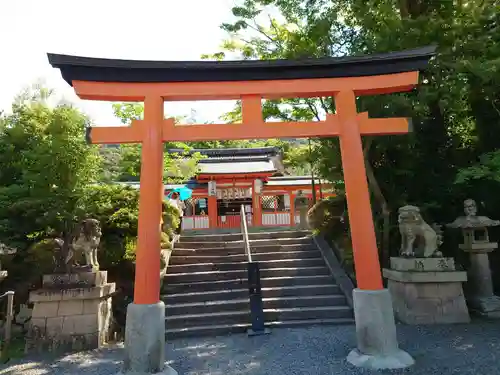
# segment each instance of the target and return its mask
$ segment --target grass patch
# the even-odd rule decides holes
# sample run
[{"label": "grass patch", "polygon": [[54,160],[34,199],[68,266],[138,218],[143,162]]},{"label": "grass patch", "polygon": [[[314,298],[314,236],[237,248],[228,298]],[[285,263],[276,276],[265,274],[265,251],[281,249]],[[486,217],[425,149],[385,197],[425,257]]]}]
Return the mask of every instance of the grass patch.
[{"label": "grass patch", "polygon": [[23,358],[25,354],[25,341],[24,337],[20,335],[21,336],[16,336],[12,337],[11,342],[8,348],[4,349],[2,344],[2,350],[0,360],[3,363],[7,363],[8,361]]}]

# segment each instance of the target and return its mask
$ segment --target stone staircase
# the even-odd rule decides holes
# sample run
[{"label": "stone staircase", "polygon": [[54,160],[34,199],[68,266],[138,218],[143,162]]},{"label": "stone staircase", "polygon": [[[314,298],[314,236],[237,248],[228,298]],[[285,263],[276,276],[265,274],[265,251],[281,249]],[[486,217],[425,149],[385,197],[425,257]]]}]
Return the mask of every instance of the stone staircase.
[{"label": "stone staircase", "polygon": [[[246,261],[241,234],[184,236],[176,246],[171,256],[162,289],[162,299],[166,305],[166,333],[168,338],[184,336],[211,335],[224,334],[232,332],[245,332],[250,325],[250,318]],[[253,260],[260,262],[262,291],[266,326],[271,327],[287,327],[304,325],[353,323],[353,314],[324,260],[320,251],[314,243],[308,232],[300,231],[284,231],[268,233],[253,233],[249,235]]]}]

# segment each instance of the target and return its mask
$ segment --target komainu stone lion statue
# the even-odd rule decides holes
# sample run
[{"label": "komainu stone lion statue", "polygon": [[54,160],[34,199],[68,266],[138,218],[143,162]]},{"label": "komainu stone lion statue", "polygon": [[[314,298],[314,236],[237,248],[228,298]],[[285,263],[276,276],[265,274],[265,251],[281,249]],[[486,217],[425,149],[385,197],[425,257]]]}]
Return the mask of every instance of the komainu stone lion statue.
[{"label": "komainu stone lion statue", "polygon": [[72,260],[81,265],[80,261],[83,257],[85,265],[90,267],[95,271],[99,270],[99,265],[97,257],[97,253],[102,233],[99,221],[95,219],[84,219],[81,223],[75,236],[69,248],[69,251],[66,259],[66,263],[70,263]]},{"label": "komainu stone lion statue", "polygon": [[[442,244],[442,239],[430,225],[425,222],[421,215],[419,207],[408,205],[399,209],[399,218],[398,216],[399,229],[401,236],[401,241],[400,256],[407,257],[425,257],[425,258],[434,256],[438,257],[443,255],[438,251],[438,247]],[[415,249],[417,249],[417,254],[415,254]]]}]

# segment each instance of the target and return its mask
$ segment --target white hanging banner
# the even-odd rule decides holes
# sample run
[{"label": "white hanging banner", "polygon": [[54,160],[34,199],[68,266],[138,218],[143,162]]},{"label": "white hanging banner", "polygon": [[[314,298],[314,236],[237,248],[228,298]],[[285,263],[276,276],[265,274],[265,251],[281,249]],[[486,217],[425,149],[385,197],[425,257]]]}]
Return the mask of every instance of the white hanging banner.
[{"label": "white hanging banner", "polygon": [[209,196],[213,196],[217,195],[216,181],[209,181],[208,184],[208,194]]},{"label": "white hanging banner", "polygon": [[287,194],[282,195],[284,196],[284,204],[285,208],[289,209],[290,207],[290,196],[291,195]]},{"label": "white hanging banner", "polygon": [[262,193],[263,185],[263,181],[260,179],[255,179],[254,182],[254,186],[255,192],[257,195]]}]

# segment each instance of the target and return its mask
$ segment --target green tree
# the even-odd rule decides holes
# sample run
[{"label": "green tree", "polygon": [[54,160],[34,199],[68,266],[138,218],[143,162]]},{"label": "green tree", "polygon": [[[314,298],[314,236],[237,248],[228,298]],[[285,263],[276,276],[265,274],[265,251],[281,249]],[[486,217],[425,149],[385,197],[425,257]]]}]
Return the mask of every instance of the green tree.
[{"label": "green tree", "polygon": [[52,108],[45,103],[50,96],[47,90],[35,88],[34,92],[28,92],[17,98],[12,108],[12,113],[4,115],[0,118],[0,157],[2,161],[2,167],[0,171],[0,231],[2,239],[16,246],[24,247],[29,243],[52,233],[70,233],[83,190],[88,184],[96,182],[99,175],[99,156],[96,148],[86,145],[84,134],[89,119],[79,111],[69,105],[58,105]]},{"label": "green tree", "polygon": [[[3,113],[0,117],[0,156],[2,163],[0,170],[0,242],[18,249],[17,254],[5,265],[9,272],[9,278],[4,286],[15,287],[18,302],[27,299],[27,293],[34,284],[39,284],[41,274],[53,271],[52,253],[55,249],[49,238],[62,237],[69,244],[76,224],[82,219],[91,217],[100,221],[103,233],[99,257],[102,268],[111,270],[114,278],[124,277],[132,281],[133,264],[137,232],[139,190],[107,182],[115,180],[113,175],[122,171],[111,169],[120,155],[118,148],[101,148],[85,143],[85,129],[90,124],[86,116],[77,109],[65,104],[50,106],[51,91],[36,85],[33,90],[26,91],[16,98],[10,114]],[[176,213],[166,206],[164,210],[164,220],[174,226],[179,222]],[[162,237],[163,246],[168,246],[172,233],[164,233]],[[107,167],[108,175],[103,174]]]},{"label": "green tree", "polygon": [[[198,153],[189,153],[190,148],[186,143],[180,142],[167,142],[164,146],[166,151],[169,149],[179,149],[184,151],[177,153],[164,152],[164,181],[167,183],[175,183],[182,182],[197,174],[198,169],[197,165],[202,156]],[[118,154],[118,164],[113,164],[109,160],[104,167],[103,175],[112,175],[118,181],[139,181],[140,177],[141,161],[141,145],[137,144],[127,144],[123,145],[119,145],[115,154],[107,153],[107,158],[114,157]],[[144,107],[142,103],[114,103],[113,109],[115,116],[119,118],[124,125],[129,125],[134,120],[142,119],[143,115]],[[116,170],[111,169],[117,166]],[[179,117],[176,121],[181,121]]]},{"label": "green tree", "polygon": [[101,160],[101,169],[100,174],[99,181],[104,182],[110,183],[116,181],[120,181],[121,166],[122,160],[122,153],[119,147],[115,147],[113,146],[103,146],[99,147],[99,153]]}]

